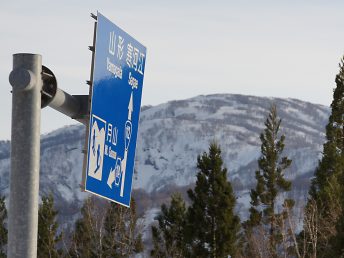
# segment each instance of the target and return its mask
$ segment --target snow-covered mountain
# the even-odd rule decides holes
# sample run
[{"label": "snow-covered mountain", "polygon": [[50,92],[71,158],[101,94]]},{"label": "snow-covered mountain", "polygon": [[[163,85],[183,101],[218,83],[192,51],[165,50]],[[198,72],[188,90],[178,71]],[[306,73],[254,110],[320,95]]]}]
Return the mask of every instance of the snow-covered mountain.
[{"label": "snow-covered mountain", "polygon": [[[257,159],[260,154],[260,143],[259,136],[263,129],[268,110],[273,102],[277,105],[278,113],[282,120],[281,130],[286,136],[286,147],[285,152],[293,161],[291,168],[287,171],[287,176],[294,181],[293,195],[300,201],[304,200],[308,190],[309,181],[313,174],[322,150],[322,145],[325,139],[324,132],[330,111],[328,107],[309,103],[294,99],[284,99],[224,94],[200,96],[191,99],[169,102],[158,106],[142,108],[136,155],[136,170],[134,182],[135,195],[139,208],[150,212],[168,197],[169,193],[176,190],[184,191],[195,182],[197,156],[208,150],[210,142],[215,141],[220,144],[223,158],[238,199],[238,211],[244,216],[248,206],[248,192],[255,184],[254,172],[257,167]],[[90,194],[81,192],[79,185],[81,180],[83,157],[82,151],[85,137],[85,127],[81,125],[62,128],[41,137],[41,157],[40,190],[41,194],[53,193],[57,206],[64,221],[69,221],[77,215],[82,202]],[[8,195],[10,161],[9,157],[10,149],[9,142],[0,141],[0,190],[2,194]]]}]

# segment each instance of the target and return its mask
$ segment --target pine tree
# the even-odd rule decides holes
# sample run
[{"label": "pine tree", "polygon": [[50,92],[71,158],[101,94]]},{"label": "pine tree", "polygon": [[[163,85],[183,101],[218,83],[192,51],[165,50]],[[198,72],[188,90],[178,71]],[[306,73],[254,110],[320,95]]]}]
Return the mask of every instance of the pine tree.
[{"label": "pine tree", "polygon": [[131,257],[135,254],[143,251],[142,234],[141,229],[138,224],[138,217],[136,213],[136,205],[134,200],[132,198],[130,208],[125,207],[121,205],[111,202],[108,206],[105,217],[104,224],[104,232],[102,244],[103,253],[103,257],[109,258],[116,257]]},{"label": "pine tree", "polygon": [[0,258],[5,258],[6,256],[6,252],[5,247],[7,243],[7,230],[5,226],[5,221],[7,218],[7,212],[5,204],[5,198],[0,196]]},{"label": "pine tree", "polygon": [[227,179],[227,169],[222,167],[223,165],[220,148],[216,143],[212,143],[209,148],[209,153],[205,153],[197,158],[197,167],[199,170],[196,183],[194,190],[188,189],[188,195],[191,201],[191,205],[188,210],[188,229],[187,236],[192,247],[192,257],[222,257],[235,256],[237,252],[238,233],[240,229],[240,222],[239,217],[234,214],[234,209],[236,202],[231,184]]},{"label": "pine tree", "polygon": [[38,223],[38,229],[37,258],[44,258],[48,257],[53,258],[60,257],[62,252],[58,250],[57,247],[62,238],[62,233],[58,233],[58,224],[56,220],[57,212],[54,207],[54,200],[52,194],[47,197],[42,197],[42,203],[39,207],[38,218],[39,218]]},{"label": "pine tree", "polygon": [[91,198],[86,199],[81,210],[81,218],[76,221],[74,233],[72,235],[71,244],[69,252],[69,256],[75,258],[84,258],[82,257],[94,258],[103,257],[102,252],[102,236],[104,232],[103,223],[104,225],[104,213],[102,208],[96,207],[95,202],[93,197],[89,197]]},{"label": "pine tree", "polygon": [[157,216],[158,223],[158,227],[153,225],[152,230],[153,249],[151,252],[151,256],[156,258],[161,257],[184,257],[188,256],[187,253],[185,234],[186,220],[186,208],[185,203],[182,197],[179,193],[176,193],[171,196],[171,202],[169,207],[164,204],[161,207],[161,213]]},{"label": "pine tree", "polygon": [[[278,223],[281,218],[281,214],[276,213],[277,209],[277,198],[279,194],[291,190],[291,182],[285,179],[285,170],[290,166],[292,161],[286,157],[281,156],[285,146],[284,142],[285,138],[284,134],[279,137],[279,132],[281,121],[277,116],[277,110],[275,105],[272,105],[267,119],[266,119],[264,132],[260,135],[261,145],[261,156],[258,161],[258,169],[255,175],[257,182],[256,188],[251,190],[251,200],[250,217],[248,221],[243,224],[247,234],[251,234],[254,232],[253,228],[262,225],[267,225],[259,229],[268,229],[268,242],[269,246],[268,250],[269,255],[273,257],[277,257],[277,251],[279,240],[279,236]],[[284,205],[290,208],[293,204],[293,200],[285,199]]]},{"label": "pine tree", "polygon": [[158,227],[154,226],[151,227],[152,233],[152,242],[153,248],[150,253],[151,257],[156,258],[163,258],[168,257],[166,247],[163,240],[161,232]]},{"label": "pine tree", "polygon": [[318,226],[317,243],[317,257],[339,257],[344,256],[344,250],[343,246],[344,240],[344,62],[342,58],[339,73],[335,78],[336,86],[333,95],[333,100],[331,106],[332,111],[326,129],[326,141],[323,147],[323,155],[316,170],[314,179],[312,180],[308,205],[311,203],[316,203],[317,209],[317,218],[320,222]]}]

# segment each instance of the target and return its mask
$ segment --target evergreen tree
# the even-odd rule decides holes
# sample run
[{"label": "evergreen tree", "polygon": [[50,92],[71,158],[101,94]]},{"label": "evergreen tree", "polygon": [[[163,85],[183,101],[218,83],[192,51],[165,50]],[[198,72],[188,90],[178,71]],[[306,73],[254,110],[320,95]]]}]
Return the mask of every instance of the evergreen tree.
[{"label": "evergreen tree", "polygon": [[56,217],[58,213],[54,208],[54,200],[52,194],[47,197],[42,197],[42,203],[39,207],[38,218],[38,229],[37,258],[46,258],[48,257],[53,258],[60,257],[62,252],[57,249],[58,243],[62,240],[62,233],[58,234],[57,229],[58,231],[58,224],[56,220]]},{"label": "evergreen tree", "polygon": [[103,257],[109,258],[118,257],[132,257],[134,254],[142,252],[143,250],[142,236],[141,229],[138,224],[138,217],[136,213],[136,205],[134,200],[132,198],[130,208],[125,207],[121,205],[111,202],[108,207],[105,217],[104,224],[104,234],[102,243],[103,253]]},{"label": "evergreen tree", "polygon": [[5,204],[5,198],[0,196],[0,258],[5,258],[6,256],[6,252],[5,247],[7,243],[7,230],[5,226],[5,221],[7,218],[7,212]]},{"label": "evergreen tree", "polygon": [[[279,132],[281,121],[277,116],[277,110],[275,105],[272,105],[267,119],[266,119],[264,132],[260,135],[261,145],[261,156],[258,161],[258,169],[255,175],[257,182],[256,188],[251,190],[251,200],[250,217],[248,221],[244,223],[244,227],[246,230],[246,234],[250,234],[254,233],[253,228],[261,225],[265,225],[262,229],[268,229],[268,234],[269,238],[268,242],[269,246],[269,255],[273,257],[277,257],[277,252],[278,244],[280,239],[279,234],[278,225],[281,218],[282,214],[276,213],[277,208],[277,198],[279,194],[291,190],[291,182],[285,179],[284,171],[291,165],[291,160],[286,157],[281,156],[284,149],[284,144],[285,136],[283,135],[279,136]],[[291,208],[293,205],[293,201],[287,198],[284,203],[285,206]]]},{"label": "evergreen tree", "polygon": [[197,164],[198,171],[196,185],[194,190],[188,189],[188,195],[191,201],[191,205],[188,210],[188,223],[189,225],[187,235],[192,248],[192,257],[222,257],[235,256],[237,252],[238,233],[240,229],[240,221],[238,216],[234,215],[234,209],[236,202],[231,184],[227,179],[227,169],[222,167],[223,165],[220,148],[217,144],[212,143],[209,148],[209,153],[203,153],[203,155],[198,157]]},{"label": "evergreen tree", "polygon": [[185,236],[186,216],[186,208],[185,203],[180,194],[178,193],[172,195],[171,202],[169,207],[164,204],[161,207],[161,213],[157,216],[158,223],[158,227],[154,226],[152,227],[152,231],[153,249],[151,252],[151,256],[156,258],[161,257],[186,257],[187,253]]},{"label": "evergreen tree", "polygon": [[320,220],[317,237],[317,257],[340,257],[344,256],[344,250],[343,246],[344,240],[344,67],[342,58],[339,73],[335,78],[336,86],[333,95],[333,100],[331,106],[332,111],[326,129],[326,141],[323,147],[323,155],[316,170],[314,179],[312,181],[310,191],[310,196],[308,204],[315,202],[317,206],[317,219]]},{"label": "evergreen tree", "polygon": [[72,236],[70,249],[69,252],[70,257],[77,258],[97,258],[103,257],[102,252],[102,235],[104,230],[103,225],[104,218],[103,209],[101,209],[95,205],[94,198],[90,197],[85,201],[81,210],[81,218],[77,220],[75,226],[75,230]]},{"label": "evergreen tree", "polygon": [[152,240],[153,248],[151,251],[151,257],[158,258],[163,258],[168,257],[167,251],[166,248],[165,250],[166,246],[164,243],[161,232],[158,227],[154,226],[153,225],[151,229],[152,231]]}]

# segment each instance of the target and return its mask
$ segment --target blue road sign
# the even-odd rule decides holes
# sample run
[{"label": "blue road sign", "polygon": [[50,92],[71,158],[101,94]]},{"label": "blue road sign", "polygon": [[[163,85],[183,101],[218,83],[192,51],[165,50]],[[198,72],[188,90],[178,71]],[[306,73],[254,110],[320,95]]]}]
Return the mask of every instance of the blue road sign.
[{"label": "blue road sign", "polygon": [[92,101],[90,115],[88,150],[85,186],[85,190],[110,200],[129,207],[131,192],[139,118],[146,54],[146,48],[133,38],[98,12],[96,38],[93,80]]}]

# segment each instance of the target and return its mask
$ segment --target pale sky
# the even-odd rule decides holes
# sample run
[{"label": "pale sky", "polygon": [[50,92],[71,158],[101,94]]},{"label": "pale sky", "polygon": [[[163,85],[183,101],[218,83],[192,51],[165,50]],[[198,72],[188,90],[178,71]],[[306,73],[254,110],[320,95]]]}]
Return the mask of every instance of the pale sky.
[{"label": "pale sky", "polygon": [[[94,20],[90,18],[90,13],[100,12],[147,47],[147,54],[142,105],[155,105],[172,100],[190,98],[201,94],[230,93],[289,98],[295,98],[329,106],[332,100],[332,90],[335,86],[334,80],[338,70],[338,64],[344,52],[344,1],[338,1],[229,1],[156,1],[121,1],[89,0],[71,1],[24,0],[20,1],[2,1],[0,11],[1,22],[0,59],[0,140],[10,139],[11,121],[11,87],[8,81],[8,76],[12,68],[12,53],[34,53],[43,55],[43,64],[55,73],[60,88],[71,94],[88,94],[88,87],[84,82],[89,79],[91,60],[91,53],[87,48],[92,42]],[[41,132],[46,133],[66,125],[78,123],[48,107],[42,110],[42,119]]]}]

